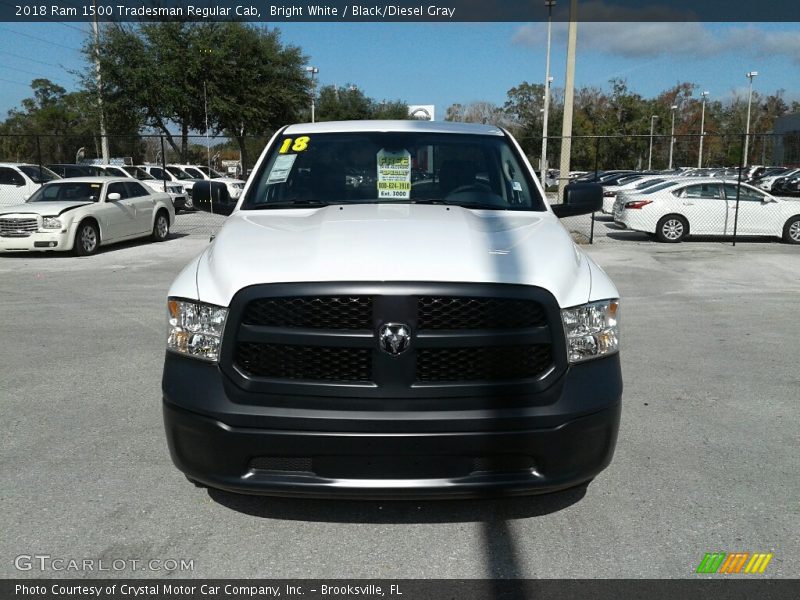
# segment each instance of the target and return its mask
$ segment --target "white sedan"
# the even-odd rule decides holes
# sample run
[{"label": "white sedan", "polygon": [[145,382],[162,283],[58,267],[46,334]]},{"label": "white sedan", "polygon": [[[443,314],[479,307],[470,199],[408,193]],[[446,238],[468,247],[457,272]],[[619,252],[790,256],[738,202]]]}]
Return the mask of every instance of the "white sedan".
[{"label": "white sedan", "polygon": [[168,235],[175,218],[174,208],[168,194],[154,192],[133,178],[84,177],[66,179],[48,183],[35,192],[26,203],[2,208],[0,212],[0,252],[70,250],[81,256],[95,254],[99,246],[136,238],[149,236],[155,241],[163,241]]},{"label": "white sedan", "polygon": [[672,182],[663,184],[647,192],[627,195],[617,201],[614,208],[614,222],[624,228],[654,234],[660,242],[680,242],[690,235],[733,235],[752,236],[771,236],[781,238],[787,243],[800,244],[800,201],[772,196],[750,185],[742,184],[738,193],[738,216],[737,211],[737,182],[712,178],[692,179],[679,183]]}]

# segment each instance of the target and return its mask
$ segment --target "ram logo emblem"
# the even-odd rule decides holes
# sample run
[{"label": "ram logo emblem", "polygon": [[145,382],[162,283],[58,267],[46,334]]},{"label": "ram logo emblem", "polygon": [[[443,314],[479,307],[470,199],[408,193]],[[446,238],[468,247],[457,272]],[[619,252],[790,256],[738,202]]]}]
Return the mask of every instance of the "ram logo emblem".
[{"label": "ram logo emblem", "polygon": [[379,333],[379,342],[381,350],[393,356],[398,356],[407,350],[411,344],[411,332],[410,327],[404,324],[388,323],[381,326]]}]

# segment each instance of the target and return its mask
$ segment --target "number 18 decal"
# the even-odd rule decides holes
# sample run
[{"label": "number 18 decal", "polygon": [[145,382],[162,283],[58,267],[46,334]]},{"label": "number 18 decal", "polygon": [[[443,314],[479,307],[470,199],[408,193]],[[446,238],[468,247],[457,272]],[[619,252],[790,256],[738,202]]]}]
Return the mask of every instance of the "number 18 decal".
[{"label": "number 18 decal", "polygon": [[302,152],[306,150],[310,141],[310,137],[306,136],[302,136],[293,140],[291,137],[284,140],[279,150],[279,154],[285,154],[290,151],[297,152]]}]

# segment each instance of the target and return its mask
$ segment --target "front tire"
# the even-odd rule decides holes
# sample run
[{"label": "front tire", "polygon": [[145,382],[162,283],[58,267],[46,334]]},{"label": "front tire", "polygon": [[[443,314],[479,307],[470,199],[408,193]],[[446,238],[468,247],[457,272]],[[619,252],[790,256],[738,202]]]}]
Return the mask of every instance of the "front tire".
[{"label": "front tire", "polygon": [[656,229],[656,237],[660,242],[669,243],[676,243],[684,240],[688,234],[689,226],[685,218],[679,215],[668,215],[659,220]]},{"label": "front tire", "polygon": [[783,235],[783,239],[786,243],[793,244],[800,244],[800,216],[795,216],[788,220],[784,228]]},{"label": "front tire", "polygon": [[151,237],[154,242],[162,242],[169,236],[169,219],[167,213],[162,210],[157,213],[155,220]]},{"label": "front tire", "polygon": [[98,226],[90,221],[85,221],[80,224],[77,230],[74,245],[75,254],[79,256],[89,256],[96,253],[100,244],[100,236]]}]

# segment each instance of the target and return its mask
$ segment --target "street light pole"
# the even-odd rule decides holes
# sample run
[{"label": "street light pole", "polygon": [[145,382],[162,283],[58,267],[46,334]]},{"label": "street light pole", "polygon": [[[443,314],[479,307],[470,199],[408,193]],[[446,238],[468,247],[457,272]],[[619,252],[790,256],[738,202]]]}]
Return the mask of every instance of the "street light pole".
[{"label": "street light pole", "polygon": [[547,154],[549,105],[550,101],[550,87],[553,79],[550,75],[551,43],[552,35],[552,8],[556,4],[556,0],[545,0],[545,4],[548,9],[548,28],[547,41],[546,64],[546,71],[544,95],[544,100],[542,146],[540,162],[540,172],[542,188],[546,189]]},{"label": "street light pole", "polygon": [[758,74],[757,70],[746,73],[746,77],[749,79],[749,90],[747,114],[746,129],[744,149],[743,166],[748,167],[748,160],[749,138],[750,127],[751,111],[753,87],[753,80]]},{"label": "street light pole", "polygon": [[94,40],[94,56],[96,83],[98,91],[99,124],[100,128],[101,144],[102,164],[108,164],[110,158],[109,143],[105,123],[105,119],[103,101],[103,90],[101,74],[99,43],[100,45],[99,28],[96,7],[96,0],[93,0],[93,5],[95,9],[94,16],[92,24]]},{"label": "street light pole", "polygon": [[672,115],[671,136],[670,144],[669,163],[668,170],[673,170],[673,155],[674,145],[675,137],[674,139],[675,121],[675,113],[678,107],[677,105],[672,105],[671,108]]},{"label": "street light pole", "polygon": [[315,121],[315,90],[314,75],[319,73],[319,69],[315,67],[311,66],[307,66],[305,69],[310,75],[312,87],[311,96],[311,122],[314,123]]},{"label": "street light pole", "polygon": [[709,94],[708,90],[701,93],[702,103],[701,121],[700,136],[699,148],[698,163],[698,168],[702,168],[704,139],[705,135],[704,122],[705,116],[706,100]]},{"label": "street light pole", "polygon": [[563,203],[564,199],[564,190],[569,180],[571,153],[574,100],[574,88],[578,21],[578,0],[571,0],[570,4],[567,49],[567,58],[564,99],[564,114],[562,124],[562,135],[559,171],[559,186],[558,197]]},{"label": "street light pole", "polygon": [[656,114],[651,116],[650,141],[649,150],[648,167],[648,171],[653,169],[652,168],[653,141],[654,129],[654,124],[658,117]]}]

